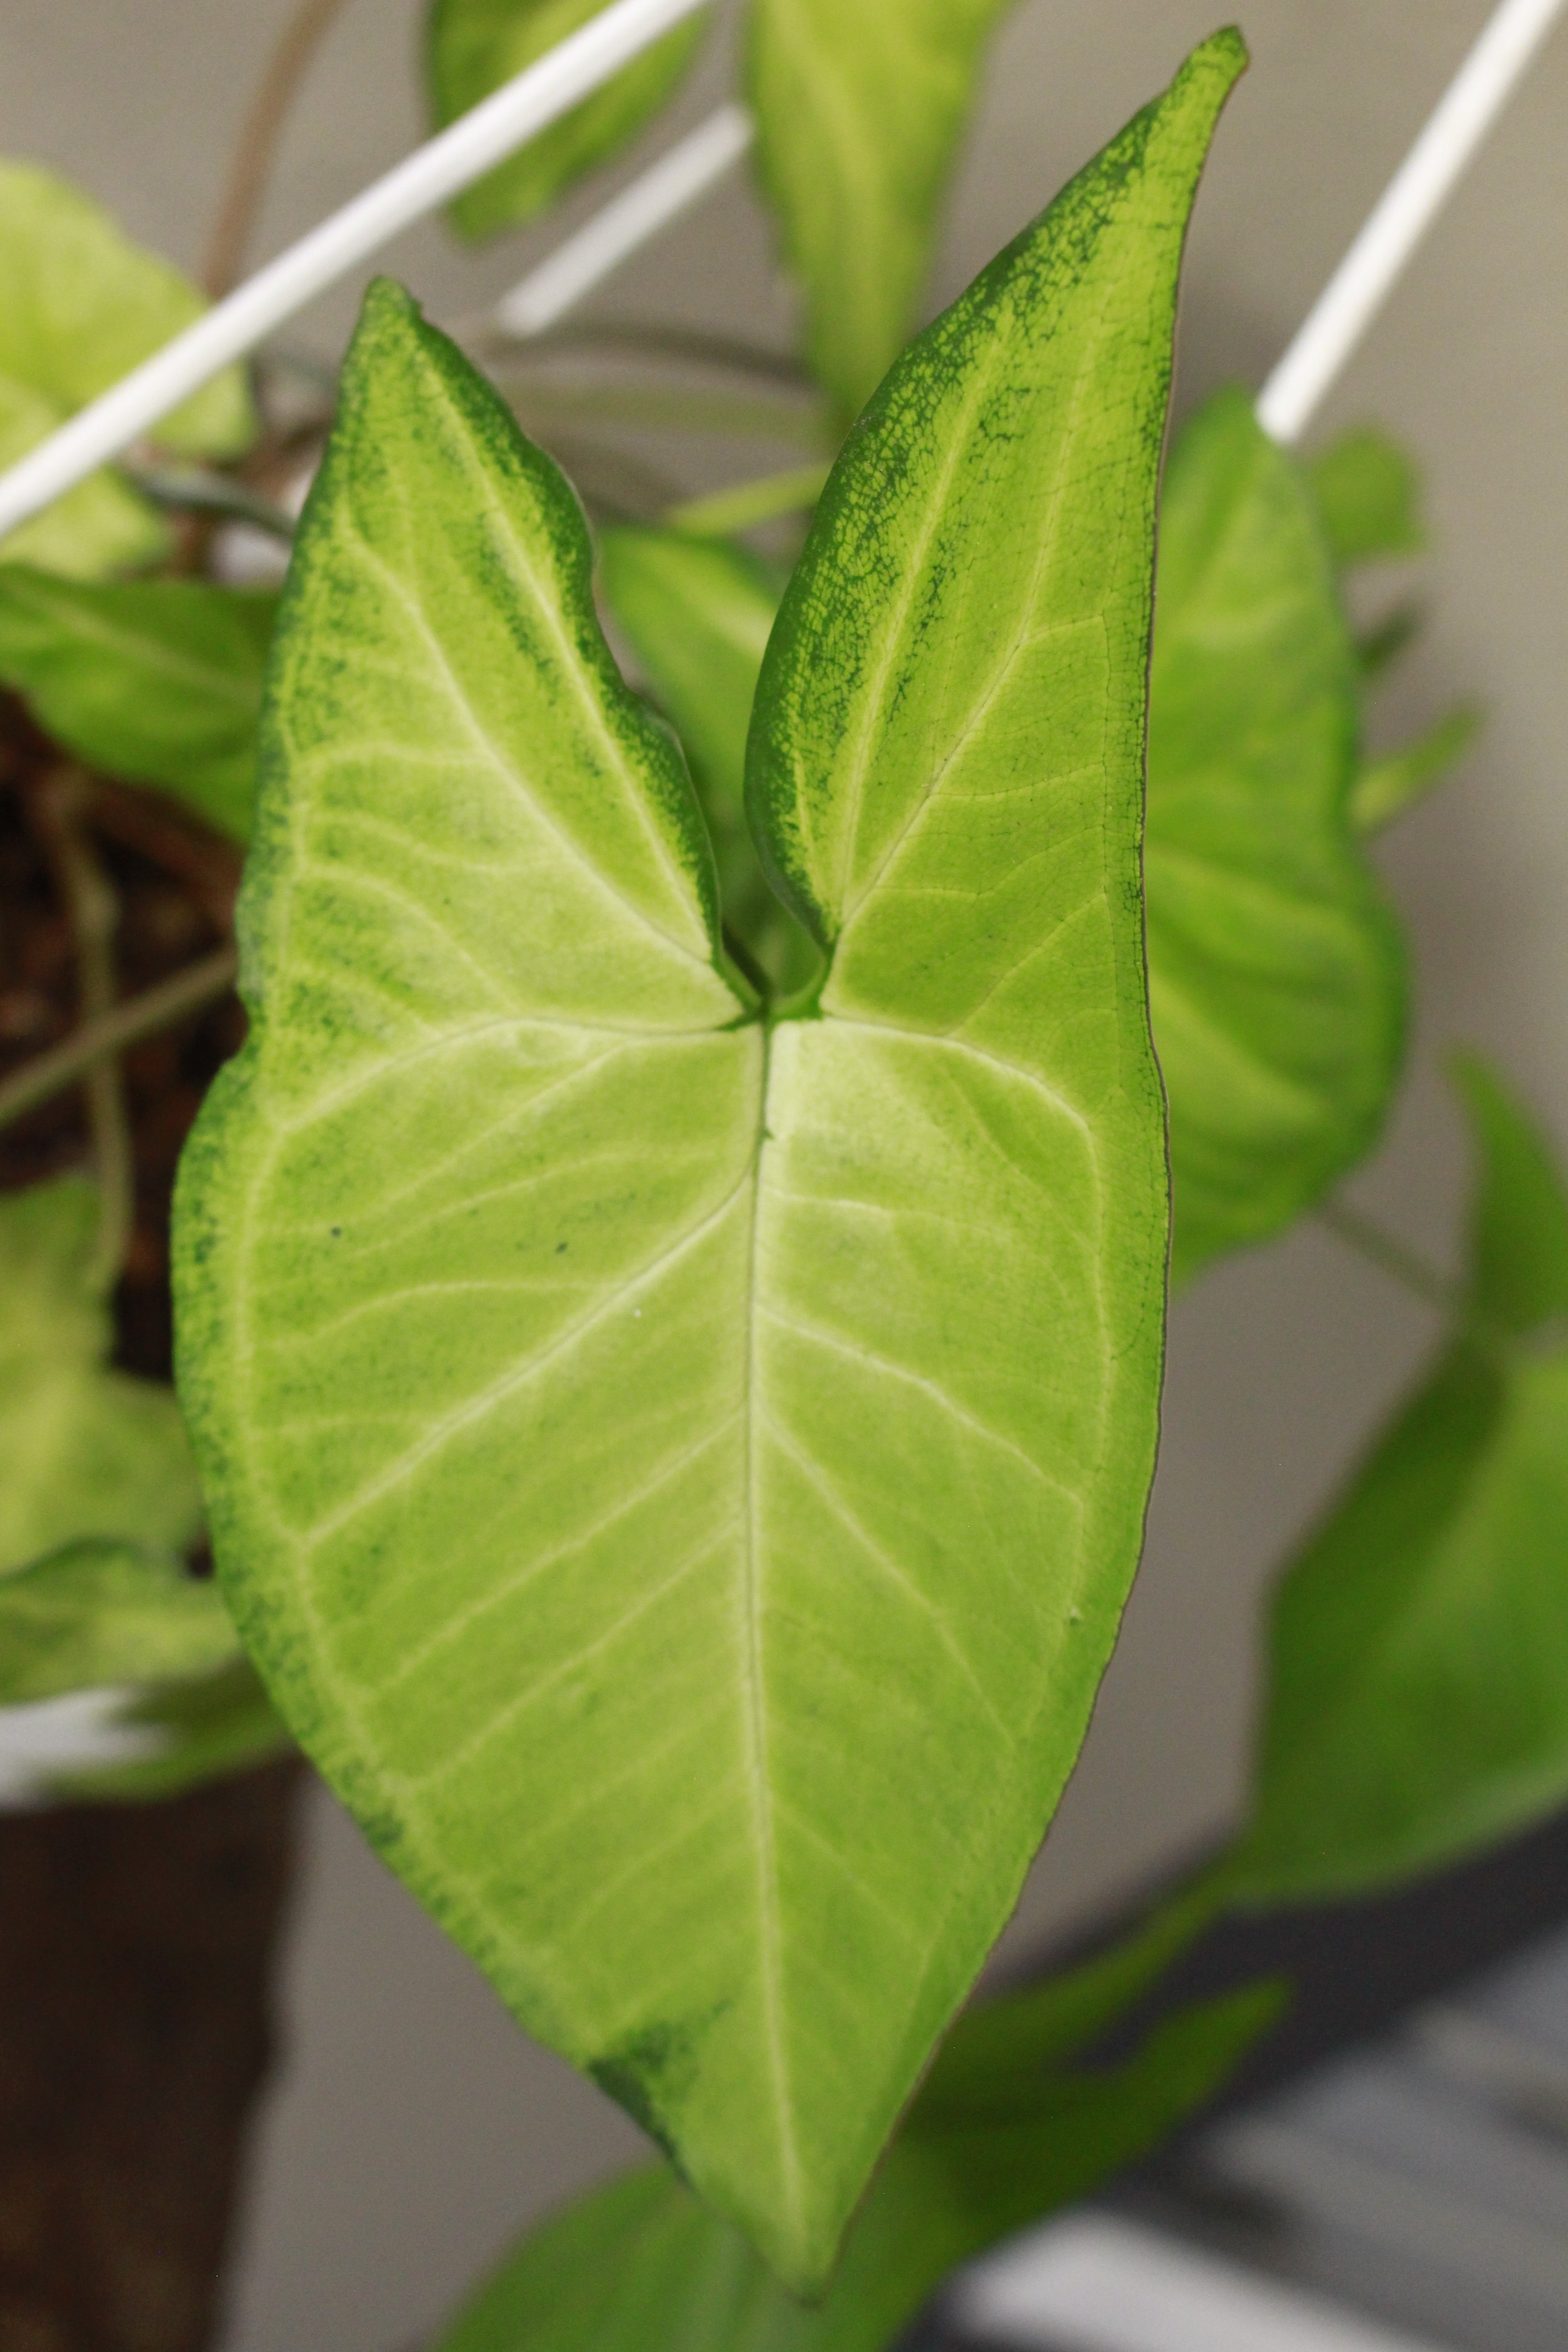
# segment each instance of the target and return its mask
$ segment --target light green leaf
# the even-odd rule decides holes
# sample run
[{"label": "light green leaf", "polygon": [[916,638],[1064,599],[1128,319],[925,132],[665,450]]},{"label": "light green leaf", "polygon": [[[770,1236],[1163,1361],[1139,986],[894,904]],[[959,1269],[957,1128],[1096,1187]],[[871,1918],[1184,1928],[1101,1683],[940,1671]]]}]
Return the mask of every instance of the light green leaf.
[{"label": "light green leaf", "polygon": [[113,1720],[142,1734],[149,1752],[125,1761],[56,1773],[51,1783],[56,1797],[81,1801],[156,1802],[213,1780],[252,1769],[289,1752],[292,1743],[254,1670],[244,1657],[236,1657],[214,1673],[157,1688],[127,1701]]},{"label": "light green leaf", "polygon": [[1342,436],[1310,463],[1307,469],[1335,565],[1343,570],[1372,561],[1419,554],[1427,543],[1421,514],[1421,479],[1413,460],[1398,444],[1373,428],[1360,428]]},{"label": "light green leaf", "polygon": [[[0,163],[0,374],[43,395],[64,415],[87,404],[200,316],[208,306],[200,291],[170,264],[129,238],[109,213],[67,182],[30,163]],[[182,454],[227,458],[241,455],[257,431],[244,372],[231,367],[162,421],[153,437],[162,446]]]},{"label": "light green leaf", "polygon": [[804,866],[837,961],[816,1016],[766,1025],[721,963],[711,857],[676,748],[617,677],[592,614],[587,536],[566,488],[458,354],[384,284],[369,299],[279,623],[245,919],[249,1042],[210,1096],[183,1175],[176,1249],[182,1372],[230,1604],[284,1714],[390,1858],[531,2025],[624,2100],[794,2285],[818,2284],[886,2135],[1006,1915],[1077,1751],[1136,1559],[1156,1428],[1165,1230],[1163,1118],[1143,1008],[1136,872],[1153,506],[1182,229],[1214,120],[1244,55],[1222,36],[907,358],[830,487],[760,692],[759,777],[779,860]]},{"label": "light green leaf", "polygon": [[[0,162],[0,464],[11,463],[198,317],[206,306],[199,291],[168,263],[130,240],[109,214],[63,179],[30,164]],[[83,578],[156,559],[167,549],[167,531],[154,510],[116,476],[99,474],[4,541],[4,555]],[[254,437],[256,424],[244,373],[230,368],[162,423],[154,437],[172,451],[222,457],[238,456]]]},{"label": "light green leaf", "polygon": [[1169,1096],[1175,1213],[1174,1278],[1184,1280],[1217,1254],[1282,1230],[1372,1146],[1400,1064],[1405,1020],[1402,944],[1379,885],[1350,834],[1346,805],[1356,751],[1357,698],[1353,653],[1309,496],[1293,464],[1258,427],[1247,396],[1223,393],[1192,421],[1173,454],[1164,489],[1151,698],[1147,878],[1151,993],[1155,1039]]},{"label": "light green leaf", "polygon": [[[115,570],[154,562],[166,553],[171,543],[167,528],[154,508],[114,472],[100,469],[4,540],[5,557],[42,565],[70,579],[93,579]],[[16,463],[64,420],[64,413],[37,392],[0,374],[0,468]]]},{"label": "light green leaf", "polygon": [[238,1638],[215,1583],[194,1579],[179,1557],[165,1549],[99,1540],[78,1542],[0,1580],[0,1705],[8,1706],[47,1698],[66,1692],[110,1685],[163,1683],[205,1675],[237,1657]]},{"label": "light green leaf", "polygon": [[705,2210],[664,2166],[646,2168],[585,2198],[533,2234],[440,2339],[436,2352],[882,2352],[953,2268],[1014,2231],[1089,2192],[1213,2097],[1281,2005],[1275,1989],[1260,1986],[1180,2013],[1153,2032],[1133,2057],[1113,2069],[1022,2086],[1009,2122],[934,2135],[902,2134],[889,2153],[850,2232],[840,2267],[823,2303],[805,2307],[784,2293],[732,2229]]},{"label": "light green leaf", "polygon": [[[549,206],[569,185],[628,143],[668,100],[686,74],[703,36],[700,17],[680,24],[585,101],[458,197],[449,212],[461,236],[477,241],[523,223]],[[427,72],[433,116],[440,128],[449,124],[601,12],[606,0],[433,0],[426,34]]]},{"label": "light green leaf", "polygon": [[757,678],[779,602],[780,583],[771,570],[740,549],[655,529],[626,526],[606,530],[600,539],[602,584],[612,611],[686,751],[717,855],[723,917],[763,974],[785,995],[805,985],[821,964],[816,947],[767,887],[746,822],[743,797],[746,742]]},{"label": "light green leaf", "polygon": [[242,843],[248,835],[254,793],[257,727],[264,667],[278,602],[271,593],[233,591],[190,580],[83,584],[21,566],[0,565],[0,680],[26,698],[40,725],[71,755],[113,776],[175,793],[208,822]]},{"label": "light green leaf", "polygon": [[[1363,1892],[1447,1863],[1524,1827],[1568,1798],[1568,1349],[1491,1349],[1462,1338],[1374,1449],[1328,1519],[1285,1577],[1272,1612],[1270,1675],[1254,1819],[1231,1872],[1242,1900],[1303,1901]],[[1504,1327],[1522,1332],[1563,1313],[1568,1273],[1568,1204],[1539,1140],[1495,1082],[1472,1063],[1463,1081],[1484,1163],[1475,1214],[1474,1306]]]},{"label": "light green leaf", "polygon": [[1011,3],[1006,0],[752,0],[748,54],[749,95],[759,122],[759,170],[778,225],[784,258],[805,295],[805,348],[812,369],[848,420],[858,412],[904,345],[928,278],[941,212],[990,36]]},{"label": "light green leaf", "polygon": [[[1259,435],[1240,395],[1225,395],[1194,425],[1172,464],[1152,688],[1149,834],[1150,950],[1157,1039],[1171,1095],[1178,1211],[1176,1263],[1183,1276],[1219,1251],[1285,1225],[1368,1147],[1393,1080],[1401,1030],[1402,957],[1377,885],[1346,835],[1343,804],[1357,707],[1350,645],[1307,506],[1289,467]],[[605,535],[605,583],[613,607],[687,747],[716,836],[727,911],[744,942],[758,953],[765,908],[729,782],[774,602],[766,573],[738,550],[690,544],[676,533],[626,529]],[[1235,614],[1264,615],[1262,632],[1232,626]],[[771,941],[759,961],[778,976]]]},{"label": "light green leaf", "polygon": [[81,1179],[68,1178],[0,1196],[0,1449],[7,1468],[0,1486],[0,1571],[21,1568],[88,1538],[184,1549],[196,1538],[201,1516],[195,1475],[174,1396],[161,1386],[105,1368],[111,1340],[108,1307],[89,1272],[95,1239],[97,1197]]},{"label": "light green leaf", "polygon": [[1350,800],[1352,830],[1363,836],[1382,829],[1407,811],[1447,774],[1471,747],[1480,731],[1483,715],[1475,706],[1460,705],[1449,712],[1423,736],[1376,760],[1363,763],[1357,774]]}]

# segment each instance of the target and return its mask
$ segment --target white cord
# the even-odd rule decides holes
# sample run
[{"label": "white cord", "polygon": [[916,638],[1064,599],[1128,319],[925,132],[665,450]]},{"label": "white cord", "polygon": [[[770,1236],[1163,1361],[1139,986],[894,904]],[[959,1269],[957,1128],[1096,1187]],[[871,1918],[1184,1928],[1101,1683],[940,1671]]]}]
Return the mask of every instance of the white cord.
[{"label": "white cord", "polygon": [[1274,439],[1289,446],[1300,436],[1343,368],[1561,14],[1565,0],[1503,0],[1291,345],[1268,378],[1258,404],[1258,422]]},{"label": "white cord", "polygon": [[[546,128],[708,0],[615,0],[613,5],[295,245],[0,476],[0,540],[81,481],[339,278]],[[1258,420],[1273,437],[1288,444],[1301,435],[1568,1],[1504,0],[1259,398]],[[721,174],[749,143],[752,125],[740,108],[723,108],[503,299],[497,321],[512,333],[538,332]]]},{"label": "white cord", "polygon": [[584,99],[707,0],[614,0],[614,4],[324,222],[0,476],[0,540],[127,447],[202,385],[398,234],[458,194]]},{"label": "white cord", "polygon": [[751,148],[756,133],[752,118],[745,107],[731,102],[717,110],[612,199],[494,306],[490,321],[503,334],[524,340],[546,331],[650,239],[698,201]]}]

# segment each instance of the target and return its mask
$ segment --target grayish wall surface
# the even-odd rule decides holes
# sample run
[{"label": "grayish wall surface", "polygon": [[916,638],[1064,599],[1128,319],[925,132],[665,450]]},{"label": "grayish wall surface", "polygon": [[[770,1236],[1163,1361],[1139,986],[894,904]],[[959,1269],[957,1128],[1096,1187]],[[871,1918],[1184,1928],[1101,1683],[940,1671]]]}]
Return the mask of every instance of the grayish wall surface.
[{"label": "grayish wall surface", "polygon": [[[1387,1148],[1356,1194],[1439,1255],[1448,1249],[1464,1170],[1439,1073],[1443,1046],[1460,1036],[1492,1050],[1568,1136],[1568,31],[1562,32],[1354,366],[1320,430],[1371,416],[1401,433],[1426,464],[1437,553],[1420,573],[1433,624],[1388,712],[1394,732],[1462,691],[1487,701],[1491,724],[1459,782],[1399,828],[1383,860],[1414,938],[1421,1007],[1411,1076]],[[290,2063],[275,2096],[258,2159],[230,2352],[394,2352],[410,2344],[525,2217],[626,2156],[637,2137],[596,2095],[521,2040],[463,1960],[426,1925],[323,1798],[288,1977]],[[1271,1569],[1405,1380],[1428,1336],[1421,1313],[1311,1230],[1210,1277],[1174,1316],[1165,1443],[1145,1564],[1083,1761],[1005,1949],[1015,1958],[1224,1825],[1239,1798],[1254,1685],[1258,1598]],[[1261,380],[1487,13],[1483,0],[1259,0],[1244,16],[1257,61],[1225,124],[1193,241],[1181,354],[1184,404],[1226,378]],[[117,206],[135,230],[188,262],[197,254],[242,96],[284,14],[282,0],[8,0],[0,28],[0,149],[54,162]],[[1023,0],[999,47],[939,278],[945,299],[1159,83],[1216,17],[1210,0]],[[350,0],[289,135],[262,244],[269,252],[403,152],[417,134],[409,0]],[[603,293],[602,315],[664,317],[777,336],[788,328],[758,214],[737,181]],[[464,311],[510,281],[546,241],[536,233],[479,257],[460,256],[434,227],[406,236],[388,259],[439,316]],[[318,304],[300,337],[332,352],[353,312],[350,293]],[[689,116],[723,79],[721,57],[681,109]]]}]

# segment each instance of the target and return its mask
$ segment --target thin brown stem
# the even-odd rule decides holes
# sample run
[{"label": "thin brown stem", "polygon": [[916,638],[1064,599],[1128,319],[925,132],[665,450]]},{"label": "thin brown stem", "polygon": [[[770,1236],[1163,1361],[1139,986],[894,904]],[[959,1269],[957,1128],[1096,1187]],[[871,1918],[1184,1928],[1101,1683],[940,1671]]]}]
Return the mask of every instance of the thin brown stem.
[{"label": "thin brown stem", "polygon": [[237,281],[271,172],[279,134],[317,51],[343,5],[343,0],[300,0],[273,51],[242,126],[202,272],[202,281],[215,300],[228,292]]},{"label": "thin brown stem", "polygon": [[[48,846],[69,920],[76,954],[79,1009],[83,1024],[103,1020],[114,1011],[117,994],[114,948],[120,918],[119,900],[83,823],[93,788],[81,770],[68,763],[54,770],[37,791],[37,819]],[[97,1055],[80,1075],[87,1101],[99,1199],[99,1223],[94,1271],[106,1289],[118,1278],[134,1223],[134,1154],[121,1074],[115,1056]]]},{"label": "thin brown stem", "polygon": [[178,814],[149,793],[98,779],[91,811],[94,830],[171,873],[198,900],[216,930],[224,934],[231,930],[243,863],[242,852],[236,845],[208,831],[193,829],[183,811]]},{"label": "thin brown stem", "polygon": [[1479,1310],[1465,1288],[1452,1282],[1395,1234],[1341,1199],[1329,1199],[1318,1204],[1317,1220],[1334,1236],[1411,1295],[1446,1318],[1454,1329],[1485,1354],[1504,1360],[1517,1351],[1518,1338]]},{"label": "thin brown stem", "polygon": [[1342,1200],[1326,1199],[1318,1205],[1318,1220],[1340,1240],[1428,1307],[1454,1320],[1463,1320],[1468,1304],[1456,1286],[1395,1235]]},{"label": "thin brown stem", "polygon": [[27,1062],[0,1086],[0,1132],[111,1058],[174,1025],[226,993],[237,977],[237,959],[234,947],[225,945],[142,994],[84,1024],[58,1045]]}]

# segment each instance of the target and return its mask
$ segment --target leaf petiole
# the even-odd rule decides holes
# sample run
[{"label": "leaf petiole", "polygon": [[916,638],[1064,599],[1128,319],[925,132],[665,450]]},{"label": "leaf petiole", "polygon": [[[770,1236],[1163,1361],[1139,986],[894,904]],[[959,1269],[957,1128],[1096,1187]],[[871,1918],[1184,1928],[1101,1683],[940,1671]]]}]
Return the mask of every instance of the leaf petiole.
[{"label": "leaf petiole", "polygon": [[663,518],[667,525],[688,535],[703,538],[727,538],[739,535],[764,522],[810,509],[816,503],[832,469],[825,461],[745,481],[720,492],[671,507]]},{"label": "leaf petiole", "polygon": [[83,1023],[75,1033],[49,1051],[33,1058],[0,1086],[0,1132],[63,1090],[87,1076],[106,1060],[184,1019],[226,992],[237,974],[237,952],[232,946],[222,947],[139,996]]},{"label": "leaf petiole", "polygon": [[1344,1244],[1423,1303],[1436,1311],[1482,1351],[1495,1358],[1515,1354],[1509,1334],[1477,1311],[1464,1292],[1394,1234],[1340,1199],[1321,1202],[1316,1213],[1319,1223]]},{"label": "leaf petiole", "polygon": [[[81,769],[67,763],[51,772],[38,791],[36,803],[37,823],[47,844],[68,919],[76,953],[79,1001],[87,1022],[100,1021],[112,1013],[116,997],[114,941],[120,920],[120,901],[80,822],[90,787]],[[96,1054],[82,1068],[100,1205],[93,1271],[105,1288],[118,1278],[133,1226],[135,1171],[122,1077],[112,1048]]]}]

